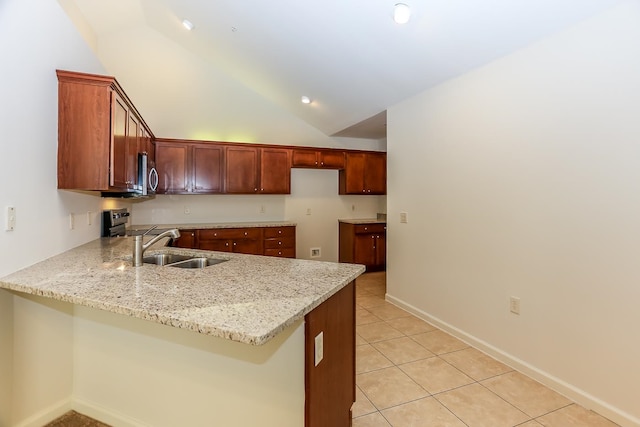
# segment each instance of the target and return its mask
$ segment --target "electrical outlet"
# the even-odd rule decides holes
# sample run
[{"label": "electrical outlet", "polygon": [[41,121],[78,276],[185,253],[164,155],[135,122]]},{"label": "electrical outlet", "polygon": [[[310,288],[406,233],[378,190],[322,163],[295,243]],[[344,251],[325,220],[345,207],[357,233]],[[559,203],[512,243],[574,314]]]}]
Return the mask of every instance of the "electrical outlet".
[{"label": "electrical outlet", "polygon": [[315,366],[318,366],[321,361],[322,361],[323,357],[323,332],[320,332],[315,338]]},{"label": "electrical outlet", "polygon": [[311,208],[307,208],[306,213],[306,215],[311,215]]},{"label": "electrical outlet", "polygon": [[520,298],[511,295],[510,300],[510,312],[517,315],[520,315]]},{"label": "electrical outlet", "polygon": [[352,204],[351,209],[353,211],[357,210],[356,209],[356,208],[355,204]]},{"label": "electrical outlet", "polygon": [[191,213],[191,211],[189,207],[187,206],[185,206],[184,209],[184,214],[186,215],[190,215]]},{"label": "electrical outlet", "polygon": [[87,225],[90,226],[92,225],[92,213],[93,212],[89,211],[87,213]]},{"label": "electrical outlet", "polygon": [[16,212],[15,207],[7,207],[6,210],[6,223],[5,230],[8,231],[12,231],[15,229],[16,223]]},{"label": "electrical outlet", "polygon": [[310,250],[310,254],[311,258],[317,258],[321,256],[321,248],[311,248]]},{"label": "electrical outlet", "polygon": [[260,208],[260,213],[262,214],[266,213],[266,209],[265,205],[261,205]]}]

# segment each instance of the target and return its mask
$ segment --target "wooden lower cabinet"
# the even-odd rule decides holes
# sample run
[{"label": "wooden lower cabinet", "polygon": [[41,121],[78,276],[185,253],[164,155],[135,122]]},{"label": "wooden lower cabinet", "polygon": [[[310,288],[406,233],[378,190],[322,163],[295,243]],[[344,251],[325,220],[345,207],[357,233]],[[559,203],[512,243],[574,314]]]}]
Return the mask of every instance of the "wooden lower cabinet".
[{"label": "wooden lower cabinet", "polygon": [[[351,427],[351,408],[355,400],[355,286],[352,282],[305,316],[305,427]],[[323,358],[316,366],[315,359],[315,339],[321,332],[323,337]]]},{"label": "wooden lower cabinet", "polygon": [[344,262],[362,264],[366,266],[367,271],[374,271],[385,270],[386,266],[386,223],[362,223],[356,224],[345,222],[339,222],[339,262]]},{"label": "wooden lower cabinet", "polygon": [[180,238],[172,240],[171,246],[176,247],[217,251],[292,258],[296,258],[295,226],[283,226],[281,227],[253,227],[231,228],[197,229],[182,229]]}]

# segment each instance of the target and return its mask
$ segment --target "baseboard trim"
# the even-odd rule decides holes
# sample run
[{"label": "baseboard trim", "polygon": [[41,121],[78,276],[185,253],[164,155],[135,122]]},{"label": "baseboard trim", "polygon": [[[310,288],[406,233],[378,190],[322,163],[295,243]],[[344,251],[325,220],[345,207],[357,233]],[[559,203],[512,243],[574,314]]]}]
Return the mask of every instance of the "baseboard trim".
[{"label": "baseboard trim", "polygon": [[41,427],[49,423],[72,409],[72,400],[68,398],[62,400],[39,411],[37,413],[18,423],[15,427]]},{"label": "baseboard trim", "polygon": [[150,426],[137,419],[133,418],[114,410],[110,409],[95,402],[79,398],[73,398],[72,403],[73,409],[80,413],[95,419],[106,424],[121,427],[150,427]]},{"label": "baseboard trim", "polygon": [[387,293],[384,298],[389,302],[428,322],[503,363],[519,371],[588,409],[592,410],[618,424],[627,427],[640,427],[640,419],[619,409],[572,385],[522,360],[491,345],[484,341],[457,328],[452,325],[413,306]]}]

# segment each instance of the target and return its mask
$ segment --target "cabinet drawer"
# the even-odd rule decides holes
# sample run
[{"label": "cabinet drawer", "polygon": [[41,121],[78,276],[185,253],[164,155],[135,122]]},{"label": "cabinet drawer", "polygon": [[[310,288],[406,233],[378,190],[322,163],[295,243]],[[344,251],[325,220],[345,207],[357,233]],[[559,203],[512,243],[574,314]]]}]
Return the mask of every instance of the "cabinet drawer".
[{"label": "cabinet drawer", "polygon": [[386,224],[380,223],[374,223],[370,224],[361,224],[355,225],[354,230],[355,234],[372,233],[384,233],[386,230]]},{"label": "cabinet drawer", "polygon": [[291,226],[287,226],[285,227],[266,227],[264,230],[264,238],[290,237],[295,237],[295,227]]},{"label": "cabinet drawer", "polygon": [[265,249],[264,254],[265,256],[282,257],[291,258],[295,258],[295,248],[284,248],[280,249]]},{"label": "cabinet drawer", "polygon": [[273,249],[290,248],[295,247],[295,240],[292,238],[273,238],[271,239],[264,239],[264,245],[265,249]]},{"label": "cabinet drawer", "polygon": [[227,229],[202,229],[198,231],[198,237],[200,241],[204,240],[227,239],[262,239],[262,228],[229,228]]}]

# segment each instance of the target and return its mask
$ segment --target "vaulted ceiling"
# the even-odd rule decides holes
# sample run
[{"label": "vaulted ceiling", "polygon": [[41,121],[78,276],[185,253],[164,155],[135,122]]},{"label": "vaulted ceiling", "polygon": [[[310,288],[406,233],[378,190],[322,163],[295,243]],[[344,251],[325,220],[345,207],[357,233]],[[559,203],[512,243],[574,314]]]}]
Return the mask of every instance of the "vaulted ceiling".
[{"label": "vaulted ceiling", "polygon": [[[397,0],[58,0],[74,23],[96,50],[98,56],[108,69],[117,69],[119,79],[126,80],[127,74],[149,69],[147,52],[154,52],[155,64],[146,84],[162,86],[171,76],[171,65],[182,61],[184,55],[195,55],[217,72],[192,72],[189,84],[180,87],[180,96],[187,97],[190,90],[195,99],[208,79],[223,75],[327,135],[380,139],[385,137],[385,112],[388,107],[449,79],[453,78],[561,30],[617,4],[621,0],[401,0],[412,8],[411,20],[403,26],[392,21],[393,7]],[[117,63],[112,55],[102,55],[100,47],[119,43],[124,52],[132,45],[140,54],[127,56],[126,63]],[[182,26],[183,19],[189,19],[195,26],[191,32]],[[303,94],[312,99],[309,106],[299,102]],[[151,42],[159,35],[165,43]],[[205,112],[189,111],[189,114],[212,114]],[[123,43],[122,33],[130,43]]]}]

